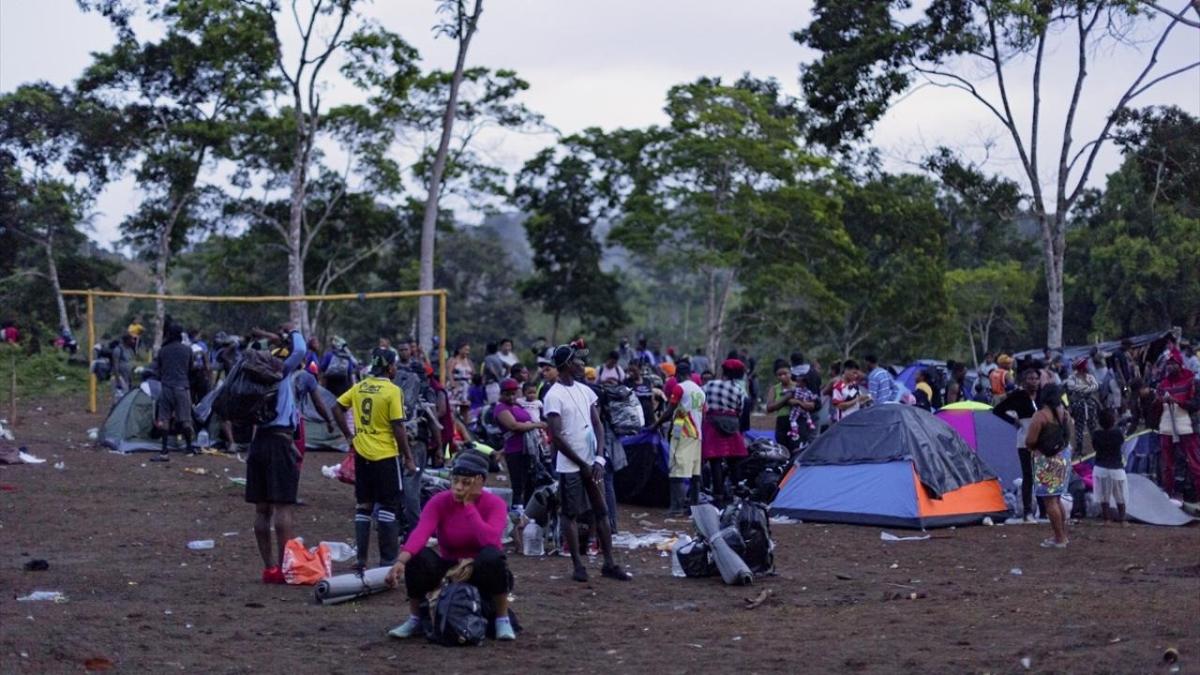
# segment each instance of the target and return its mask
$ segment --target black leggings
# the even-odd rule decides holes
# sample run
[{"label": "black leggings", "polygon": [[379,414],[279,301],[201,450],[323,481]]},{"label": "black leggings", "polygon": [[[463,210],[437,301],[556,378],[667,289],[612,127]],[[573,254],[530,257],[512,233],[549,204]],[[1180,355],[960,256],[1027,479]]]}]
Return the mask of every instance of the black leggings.
[{"label": "black leggings", "polygon": [[714,499],[719,502],[723,502],[727,500],[729,496],[726,492],[725,479],[725,462],[728,461],[729,465],[729,476],[732,481],[736,481],[738,473],[737,470],[742,460],[741,458],[728,457],[707,460],[709,465],[712,484],[712,495]]},{"label": "black leggings", "polygon": [[1022,501],[1025,517],[1033,514],[1033,464],[1031,452],[1027,449],[1023,448],[1018,448],[1019,457],[1022,477]]},{"label": "black leggings", "polygon": [[[405,585],[409,599],[423,598],[440,585],[445,575],[458,561],[442,558],[434,549],[426,548],[410,560],[405,567]],[[481,595],[492,596],[511,591],[513,587],[513,578],[507,566],[505,554],[499,549],[492,547],[483,547],[474,558],[473,573],[468,581],[479,589]]]},{"label": "black leggings", "polygon": [[533,486],[531,478],[531,457],[523,452],[503,455],[508,472],[512,493],[512,502],[514,506],[519,505],[523,507],[527,504],[531,496]]}]

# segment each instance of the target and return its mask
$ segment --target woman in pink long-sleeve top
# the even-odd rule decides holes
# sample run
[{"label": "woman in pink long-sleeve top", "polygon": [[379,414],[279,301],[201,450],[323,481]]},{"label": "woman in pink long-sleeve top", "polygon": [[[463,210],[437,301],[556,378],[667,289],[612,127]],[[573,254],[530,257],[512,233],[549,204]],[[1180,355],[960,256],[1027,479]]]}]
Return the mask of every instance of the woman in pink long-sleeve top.
[{"label": "woman in pink long-sleeve top", "polygon": [[[468,581],[479,589],[481,595],[491,596],[495,610],[495,632],[497,640],[515,640],[515,634],[508,613],[508,594],[513,588],[513,579],[501,547],[501,538],[507,521],[507,505],[503,499],[482,489],[490,466],[488,460],[477,452],[465,451],[458,454],[451,470],[452,488],[436,495],[423,508],[417,526],[409,536],[387,579],[390,586],[397,587],[402,577],[409,600],[410,618],[389,632],[392,637],[407,638],[420,633],[420,604],[427,594],[437,588],[447,571],[463,559],[473,559],[473,573]],[[425,546],[431,536],[437,536],[438,551]]]}]

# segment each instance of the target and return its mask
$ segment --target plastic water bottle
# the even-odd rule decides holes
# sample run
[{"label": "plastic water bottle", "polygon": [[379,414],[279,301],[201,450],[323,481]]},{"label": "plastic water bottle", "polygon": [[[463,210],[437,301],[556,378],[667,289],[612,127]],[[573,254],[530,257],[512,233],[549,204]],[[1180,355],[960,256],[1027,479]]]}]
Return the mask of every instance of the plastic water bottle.
[{"label": "plastic water bottle", "polygon": [[188,542],[187,547],[191,550],[202,550],[213,549],[215,545],[215,541],[210,539],[208,540],[196,540]]},{"label": "plastic water bottle", "polygon": [[681,578],[686,576],[678,557],[678,551],[692,542],[691,537],[685,534],[680,536],[671,549],[671,560],[672,576]]},{"label": "plastic water bottle", "polygon": [[201,430],[198,434],[196,440],[197,445],[202,448],[209,448],[210,440],[207,430]]},{"label": "plastic water bottle", "polygon": [[527,556],[541,556],[545,554],[545,536],[543,528],[536,523],[531,521],[525,527],[522,533],[522,545],[523,554]]}]

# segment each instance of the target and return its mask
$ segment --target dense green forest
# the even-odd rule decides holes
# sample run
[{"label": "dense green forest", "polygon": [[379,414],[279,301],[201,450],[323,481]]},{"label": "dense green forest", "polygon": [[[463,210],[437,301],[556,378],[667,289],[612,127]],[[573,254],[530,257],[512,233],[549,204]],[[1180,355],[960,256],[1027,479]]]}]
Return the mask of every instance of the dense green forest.
[{"label": "dense green forest", "polygon": [[[666,123],[640,128],[595,128],[560,137],[514,172],[506,171],[477,147],[481,130],[546,130],[553,123],[520,102],[529,84],[509,69],[471,65],[468,49],[482,2],[440,2],[443,35],[459,44],[455,70],[428,69],[402,36],[359,16],[353,0],[299,4],[304,21],[292,21],[292,4],[243,0],[85,1],[80,9],[109,17],[118,39],[67,87],[32,81],[0,95],[0,317],[48,339],[65,325],[80,335],[83,309],[62,288],[224,295],[297,295],[417,289],[424,243],[432,248],[432,287],[448,289],[451,341],[562,339],[579,332],[603,348],[635,335],[676,349],[721,352],[735,345],[769,357],[798,349],[828,357],[875,351],[892,360],[929,356],[977,359],[987,350],[1079,343],[1179,326],[1190,336],[1200,332],[1200,119],[1179,108],[1137,107],[1133,96],[1112,110],[1078,112],[1106,119],[1098,143],[1118,147],[1124,161],[1105,179],[1088,181],[1087,139],[1051,151],[1080,152],[1083,159],[1053,199],[1037,183],[996,175],[952,148],[937,148],[905,174],[886,171],[867,134],[887,103],[913,85],[912,63],[944,78],[963,54],[1026,53],[1061,37],[1054,26],[1121,10],[1129,2],[1005,3],[1004,13],[940,14],[938,1],[910,26],[896,26],[888,2],[817,2],[813,22],[794,37],[821,56],[802,67],[801,92],[749,73],[733,82],[702,75],[662,92]],[[164,311],[208,332],[239,332],[290,316],[318,336],[343,335],[360,349],[381,336],[417,335],[421,321],[417,302],[341,302],[268,306],[102,301],[100,332],[114,337],[138,314],[153,328]],[[86,236],[96,195],[118,177],[134,175],[144,201],[121,224],[123,255],[101,251]],[[355,87],[360,103],[324,105],[320,92],[335,82]],[[461,211],[488,214],[481,225],[463,225]],[[299,55],[280,46],[283,31],[304,47]],[[146,20],[158,28],[151,39],[134,30]],[[1000,35],[980,29],[989,21],[1007,27]],[[1029,143],[1013,128],[1018,151]]]}]

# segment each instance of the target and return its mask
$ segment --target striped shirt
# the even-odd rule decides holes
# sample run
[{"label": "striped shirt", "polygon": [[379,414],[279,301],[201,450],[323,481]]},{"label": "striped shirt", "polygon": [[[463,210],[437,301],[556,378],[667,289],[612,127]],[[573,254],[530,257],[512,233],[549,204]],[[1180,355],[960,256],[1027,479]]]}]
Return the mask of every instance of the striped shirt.
[{"label": "striped shirt", "polygon": [[875,404],[889,403],[899,401],[900,391],[890,373],[882,367],[877,366],[870,373],[868,377],[869,394]]}]

